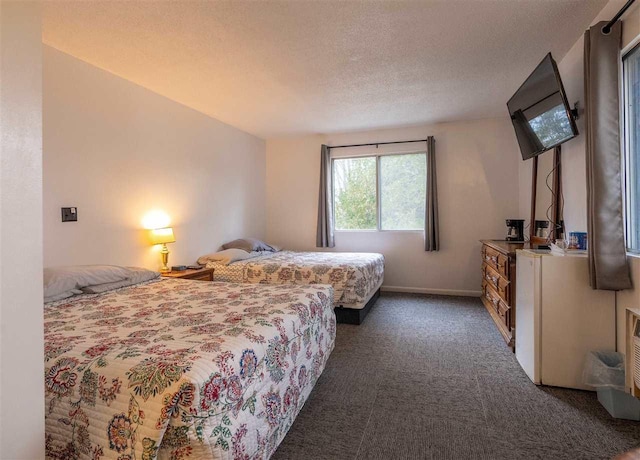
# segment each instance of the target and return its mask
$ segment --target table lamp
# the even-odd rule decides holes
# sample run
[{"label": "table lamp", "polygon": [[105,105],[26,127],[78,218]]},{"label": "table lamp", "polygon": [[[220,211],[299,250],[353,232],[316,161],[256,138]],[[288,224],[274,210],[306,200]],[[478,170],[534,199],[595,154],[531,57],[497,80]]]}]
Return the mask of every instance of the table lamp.
[{"label": "table lamp", "polygon": [[161,272],[169,272],[168,261],[169,252],[167,248],[166,244],[175,242],[175,239],[172,227],[166,227],[162,228],[154,229],[150,230],[150,238],[152,245],[162,244],[161,254],[162,262]]}]

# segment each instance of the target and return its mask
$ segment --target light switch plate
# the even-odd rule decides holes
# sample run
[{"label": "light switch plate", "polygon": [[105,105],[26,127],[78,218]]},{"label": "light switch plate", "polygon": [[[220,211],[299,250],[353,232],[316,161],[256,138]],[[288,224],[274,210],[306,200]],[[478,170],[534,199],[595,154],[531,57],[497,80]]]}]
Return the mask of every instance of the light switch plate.
[{"label": "light switch plate", "polygon": [[62,222],[73,222],[77,221],[77,208],[75,207],[63,207],[62,209],[61,207]]}]

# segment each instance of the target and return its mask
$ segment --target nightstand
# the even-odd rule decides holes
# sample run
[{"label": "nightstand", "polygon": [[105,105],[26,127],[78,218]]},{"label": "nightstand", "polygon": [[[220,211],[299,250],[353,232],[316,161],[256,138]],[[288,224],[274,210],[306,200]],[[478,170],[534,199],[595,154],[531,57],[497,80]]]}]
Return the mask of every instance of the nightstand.
[{"label": "nightstand", "polygon": [[162,273],[162,277],[180,279],[184,279],[206,281],[213,281],[214,268],[203,268],[198,270],[193,269],[189,269],[182,271],[174,271],[170,272]]}]

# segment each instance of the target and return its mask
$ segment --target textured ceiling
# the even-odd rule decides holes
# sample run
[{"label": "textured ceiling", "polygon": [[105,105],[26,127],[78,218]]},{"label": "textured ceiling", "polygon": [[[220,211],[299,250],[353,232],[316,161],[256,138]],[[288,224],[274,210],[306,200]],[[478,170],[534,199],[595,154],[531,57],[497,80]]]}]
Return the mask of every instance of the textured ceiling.
[{"label": "textured ceiling", "polygon": [[218,2],[121,2],[105,1],[45,2],[43,33],[44,43],[213,117],[261,137],[303,133],[327,133],[491,117],[506,115],[506,101],[549,50],[559,62],[607,0],[460,0],[403,2],[399,1],[264,1]]}]

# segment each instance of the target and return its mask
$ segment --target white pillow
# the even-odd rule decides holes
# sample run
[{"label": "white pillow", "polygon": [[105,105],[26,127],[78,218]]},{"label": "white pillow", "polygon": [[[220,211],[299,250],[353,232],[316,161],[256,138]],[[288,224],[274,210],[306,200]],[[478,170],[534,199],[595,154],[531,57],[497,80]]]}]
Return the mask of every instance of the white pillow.
[{"label": "white pillow", "polygon": [[124,267],[105,265],[86,265],[82,266],[53,267],[44,269],[44,298],[53,298],[70,291],[80,289],[87,286],[94,285],[117,282],[128,278],[132,276],[132,271]]},{"label": "white pillow", "polygon": [[233,248],[231,249],[227,249],[214,253],[200,257],[197,261],[199,265],[205,265],[208,263],[214,263],[224,265],[228,265],[233,262],[254,257],[260,253],[250,253],[242,249]]}]

